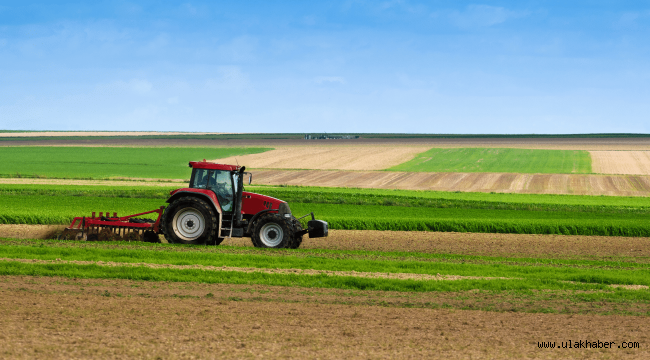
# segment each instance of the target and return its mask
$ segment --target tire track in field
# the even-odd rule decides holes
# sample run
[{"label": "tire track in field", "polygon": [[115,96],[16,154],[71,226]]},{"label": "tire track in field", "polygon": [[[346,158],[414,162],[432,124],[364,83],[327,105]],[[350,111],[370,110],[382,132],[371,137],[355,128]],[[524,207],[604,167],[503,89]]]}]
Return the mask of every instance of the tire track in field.
[{"label": "tire track in field", "polygon": [[[0,258],[0,261],[39,264],[60,264],[93,265],[112,267],[124,266],[129,267],[146,267],[156,269],[196,269],[206,271],[219,271],[252,273],[257,272],[269,274],[285,274],[316,276],[320,275],[369,278],[396,279],[396,280],[443,281],[472,280],[516,280],[522,278],[492,277],[465,276],[455,275],[444,275],[438,274],[434,275],[424,274],[402,273],[361,272],[353,271],[339,271],[307,269],[281,269],[277,268],[273,269],[248,267],[209,266],[196,264],[192,265],[157,264],[145,263],[126,263],[107,261],[89,261],[63,260],[59,259],[53,260],[27,259]],[[634,285],[612,284],[608,287],[635,290],[649,289],[647,285]],[[577,283],[579,282],[564,281],[568,283]]]}]

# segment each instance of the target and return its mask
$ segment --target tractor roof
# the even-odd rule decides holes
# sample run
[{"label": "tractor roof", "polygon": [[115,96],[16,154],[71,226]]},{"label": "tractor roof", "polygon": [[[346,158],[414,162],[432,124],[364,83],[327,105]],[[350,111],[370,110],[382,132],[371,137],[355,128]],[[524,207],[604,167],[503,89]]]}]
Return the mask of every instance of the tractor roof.
[{"label": "tractor roof", "polygon": [[193,168],[206,169],[216,170],[237,171],[241,168],[241,166],[235,165],[227,165],[208,162],[204,161],[198,162],[189,162],[189,166]]}]

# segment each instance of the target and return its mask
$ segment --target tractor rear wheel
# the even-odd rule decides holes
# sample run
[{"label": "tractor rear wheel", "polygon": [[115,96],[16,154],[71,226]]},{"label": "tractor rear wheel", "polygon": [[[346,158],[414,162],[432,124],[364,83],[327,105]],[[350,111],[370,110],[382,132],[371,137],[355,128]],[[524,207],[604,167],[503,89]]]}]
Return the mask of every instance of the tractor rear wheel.
[{"label": "tractor rear wheel", "polygon": [[217,238],[218,226],[218,220],[215,212],[208,203],[198,197],[181,197],[172,202],[165,210],[162,219],[161,227],[167,241],[171,243],[190,244],[197,244],[214,243]]},{"label": "tractor rear wheel", "polygon": [[284,218],[276,214],[264,214],[256,221],[251,238],[254,246],[262,248],[292,248],[293,236],[292,228]]}]

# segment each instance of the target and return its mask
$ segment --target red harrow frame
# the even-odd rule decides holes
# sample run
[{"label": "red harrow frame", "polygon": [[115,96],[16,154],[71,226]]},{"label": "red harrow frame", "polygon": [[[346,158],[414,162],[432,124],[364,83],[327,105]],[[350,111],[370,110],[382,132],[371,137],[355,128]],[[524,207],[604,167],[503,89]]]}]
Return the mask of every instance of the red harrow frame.
[{"label": "red harrow frame", "polygon": [[[69,227],[64,230],[58,239],[98,241],[117,240],[159,242],[158,234],[160,233],[160,221],[165,208],[163,205],[158,209],[141,213],[120,217],[114,211],[112,218],[109,212],[99,212],[98,218],[93,211],[91,217],[75,217]],[[135,218],[137,217],[157,212],[158,216],[156,220]]]}]

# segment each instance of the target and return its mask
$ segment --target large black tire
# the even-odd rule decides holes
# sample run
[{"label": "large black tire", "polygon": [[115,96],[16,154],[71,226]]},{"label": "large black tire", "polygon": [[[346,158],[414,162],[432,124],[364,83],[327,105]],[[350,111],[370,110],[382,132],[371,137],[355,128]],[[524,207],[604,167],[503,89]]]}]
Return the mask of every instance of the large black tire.
[{"label": "large black tire", "polygon": [[280,216],[281,215],[268,213],[261,216],[255,223],[251,238],[254,246],[262,248],[291,248],[293,243],[293,233],[291,223]]},{"label": "large black tire", "polygon": [[161,227],[165,237],[169,243],[185,244],[209,244],[220,243],[218,236],[218,219],[216,213],[207,202],[197,197],[188,196],[186,197],[181,197],[172,202],[164,211],[161,222]]}]

